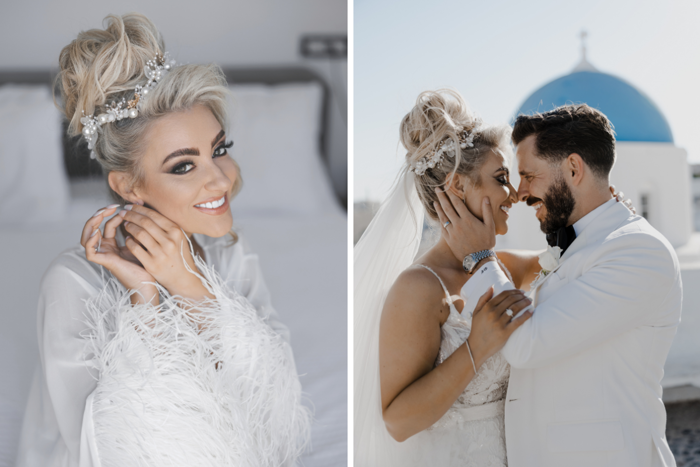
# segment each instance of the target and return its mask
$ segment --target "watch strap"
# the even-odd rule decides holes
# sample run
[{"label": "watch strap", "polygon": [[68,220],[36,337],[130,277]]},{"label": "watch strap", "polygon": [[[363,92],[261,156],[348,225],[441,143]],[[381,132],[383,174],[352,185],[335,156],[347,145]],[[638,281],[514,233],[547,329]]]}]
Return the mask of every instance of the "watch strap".
[{"label": "watch strap", "polygon": [[482,250],[467,256],[473,260],[471,268],[467,271],[469,274],[473,274],[476,268],[480,261],[486,258],[491,257],[496,257],[495,251],[491,249]]}]

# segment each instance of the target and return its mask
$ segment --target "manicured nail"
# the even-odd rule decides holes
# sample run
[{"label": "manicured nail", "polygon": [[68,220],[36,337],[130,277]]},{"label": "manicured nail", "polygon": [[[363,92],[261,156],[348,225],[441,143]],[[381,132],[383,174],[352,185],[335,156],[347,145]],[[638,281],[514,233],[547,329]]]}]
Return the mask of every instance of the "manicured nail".
[{"label": "manicured nail", "polygon": [[123,211],[120,211],[118,215],[122,217],[123,218],[124,218],[127,212],[126,210],[121,210]]},{"label": "manicured nail", "polygon": [[125,239],[126,242],[128,240],[131,239],[131,236],[126,236]]},{"label": "manicured nail", "polygon": [[102,209],[97,212],[92,216],[93,218],[98,216],[102,214],[105,210],[106,209]]},{"label": "manicured nail", "polygon": [[488,198],[486,198],[486,201],[485,201],[487,205],[490,205],[490,199]]},{"label": "manicured nail", "polygon": [[90,236],[90,238],[94,237],[97,233],[99,230],[100,229],[96,229]]},{"label": "manicured nail", "polygon": [[132,210],[133,206],[133,204],[128,204],[124,206],[124,209],[127,210]]},{"label": "manicured nail", "polygon": [[125,221],[124,224],[125,227],[131,223],[129,221]]},{"label": "manicured nail", "polygon": [[144,204],[144,201],[140,200],[139,200],[135,202],[137,203],[135,204],[137,204],[141,206],[145,205]]},{"label": "manicured nail", "polygon": [[112,209],[116,208],[120,206],[120,204],[113,204],[108,206],[107,205],[106,209]]}]

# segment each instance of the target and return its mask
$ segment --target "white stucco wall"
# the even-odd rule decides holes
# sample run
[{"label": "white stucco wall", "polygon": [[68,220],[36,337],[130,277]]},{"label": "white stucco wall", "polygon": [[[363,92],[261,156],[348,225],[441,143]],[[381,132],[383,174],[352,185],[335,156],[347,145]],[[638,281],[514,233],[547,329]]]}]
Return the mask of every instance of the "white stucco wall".
[{"label": "white stucco wall", "polygon": [[621,142],[617,144],[617,161],[611,175],[611,182],[629,198],[640,214],[642,207],[641,195],[646,194],[649,200],[649,222],[667,238],[673,246],[677,248],[687,243],[693,230],[693,218],[691,184],[691,174],[685,150],[668,143],[642,143]]}]

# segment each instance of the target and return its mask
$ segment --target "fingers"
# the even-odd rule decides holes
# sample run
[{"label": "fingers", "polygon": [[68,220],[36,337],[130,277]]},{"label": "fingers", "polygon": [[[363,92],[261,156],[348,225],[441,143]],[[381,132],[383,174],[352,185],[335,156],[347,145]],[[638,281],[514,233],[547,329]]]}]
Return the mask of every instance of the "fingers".
[{"label": "fingers", "polygon": [[131,236],[127,236],[125,240],[125,245],[130,252],[136,257],[144,268],[148,271],[151,264],[151,255],[135,240]]},{"label": "fingers", "polygon": [[437,193],[439,203],[442,209],[448,220],[454,223],[460,218],[453,206],[451,202],[443,190],[436,188],[436,195]]},{"label": "fingers", "polygon": [[514,303],[514,300],[504,304],[505,301],[513,298],[514,297],[520,298],[524,296],[524,291],[517,289],[509,289],[511,290],[506,290],[500,293],[493,298],[489,302],[490,307],[494,310],[504,311],[508,307],[510,303]]},{"label": "fingers", "polygon": [[518,317],[513,319],[506,325],[506,329],[511,333],[521,326],[522,324],[533,316],[534,312],[533,310],[528,310]]},{"label": "fingers", "polygon": [[[528,297],[524,297],[513,304],[507,307],[501,315],[499,319],[504,326],[513,319],[513,317],[518,315],[522,310],[531,305],[531,301]],[[511,310],[512,314],[508,315],[507,310]]]},{"label": "fingers", "polygon": [[495,228],[493,217],[493,212],[491,206],[490,200],[488,197],[484,197],[482,201],[482,205],[483,221],[486,226],[496,229]]},{"label": "fingers", "polygon": [[115,238],[117,228],[124,220],[121,215],[114,216],[105,223],[104,230],[104,239],[111,239]]},{"label": "fingers", "polygon": [[[516,289],[515,293],[509,295],[502,301],[499,304],[492,308],[493,313],[499,318],[504,315],[507,316],[505,313],[508,308],[514,311],[514,313],[519,311],[526,307],[530,303],[528,298],[524,294],[522,291]],[[527,303],[523,305],[523,300],[527,301]]]},{"label": "fingers", "polygon": [[446,230],[447,228],[445,225],[448,221],[446,214],[444,212],[441,207],[439,203],[434,203],[434,206],[440,222],[441,224],[446,231],[446,233],[449,239],[449,231]]},{"label": "fingers", "polygon": [[[139,214],[151,220],[164,231],[168,231],[179,228],[176,224],[166,217],[154,210],[140,205],[128,205],[124,207],[126,211]],[[126,218],[132,223],[132,219]]]},{"label": "fingers", "polygon": [[493,296],[494,291],[494,287],[492,285],[480,298],[477,303],[474,310],[473,315],[475,315],[480,311],[482,310],[484,306]]},{"label": "fingers", "polygon": [[86,257],[89,261],[97,263],[96,258],[97,254],[95,250],[100,241],[101,233],[99,229],[94,230],[92,236],[87,239],[83,245],[85,249]]},{"label": "fingers", "polygon": [[[122,210],[119,214],[123,219],[131,224],[135,224],[149,233],[151,238],[155,240],[159,245],[163,245],[168,241],[167,231],[149,215],[142,212],[137,212],[132,207],[132,210]],[[134,208],[141,208],[153,212],[155,212],[139,206],[134,206]],[[136,237],[140,242],[140,238]]]},{"label": "fingers", "polygon": [[86,223],[83,229],[80,242],[82,246],[85,246],[87,241],[94,232],[98,229],[105,217],[106,217],[114,213],[116,209],[120,205],[114,204],[97,211]]},{"label": "fingers", "polygon": [[158,250],[158,244],[151,234],[147,230],[140,226],[132,222],[125,221],[125,229],[130,233],[132,238],[138,241],[148,252],[153,253]]},{"label": "fingers", "polygon": [[456,195],[450,190],[447,190],[447,195],[452,205],[456,211],[460,218],[472,218],[474,217],[468,209],[465,204],[463,200]]}]

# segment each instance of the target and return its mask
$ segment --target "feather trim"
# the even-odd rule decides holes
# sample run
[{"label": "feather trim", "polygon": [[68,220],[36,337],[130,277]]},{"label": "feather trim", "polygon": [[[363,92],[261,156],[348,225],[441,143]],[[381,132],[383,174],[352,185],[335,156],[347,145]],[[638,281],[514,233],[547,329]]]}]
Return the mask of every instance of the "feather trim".
[{"label": "feather trim", "polygon": [[310,411],[300,403],[301,389],[290,346],[265,323],[245,297],[228,288],[216,271],[195,255],[195,261],[201,274],[193,271],[216,298],[203,301],[193,310],[157,283],[161,297],[159,305],[130,305],[130,293],[113,277],[96,296],[87,301],[88,331],[86,335],[86,361],[100,372],[94,393],[93,412],[96,442],[102,466],[292,466],[308,444],[310,433]]}]

